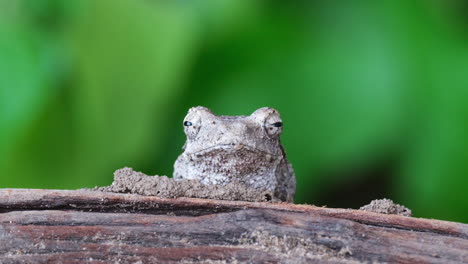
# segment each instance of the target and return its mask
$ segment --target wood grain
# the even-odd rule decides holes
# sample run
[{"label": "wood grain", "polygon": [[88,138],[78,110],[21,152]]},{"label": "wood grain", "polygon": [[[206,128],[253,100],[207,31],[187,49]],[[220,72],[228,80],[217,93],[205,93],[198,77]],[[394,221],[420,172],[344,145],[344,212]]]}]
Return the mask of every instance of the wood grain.
[{"label": "wood grain", "polygon": [[183,198],[167,199],[129,194],[120,194],[75,190],[0,189],[0,263],[208,263],[380,263],[468,263],[468,224],[373,213],[358,210],[325,208],[308,205],[298,205],[283,203],[260,203]]}]

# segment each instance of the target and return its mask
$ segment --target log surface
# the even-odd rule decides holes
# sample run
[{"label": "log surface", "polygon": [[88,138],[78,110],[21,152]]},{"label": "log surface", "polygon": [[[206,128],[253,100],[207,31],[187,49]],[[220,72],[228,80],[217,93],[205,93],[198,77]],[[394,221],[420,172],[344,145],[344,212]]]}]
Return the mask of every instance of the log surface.
[{"label": "log surface", "polygon": [[216,263],[430,263],[468,263],[468,224],[382,214],[350,209],[337,209],[282,203],[259,203],[186,198],[168,199],[130,194],[122,194],[75,190],[0,189],[0,263]]}]

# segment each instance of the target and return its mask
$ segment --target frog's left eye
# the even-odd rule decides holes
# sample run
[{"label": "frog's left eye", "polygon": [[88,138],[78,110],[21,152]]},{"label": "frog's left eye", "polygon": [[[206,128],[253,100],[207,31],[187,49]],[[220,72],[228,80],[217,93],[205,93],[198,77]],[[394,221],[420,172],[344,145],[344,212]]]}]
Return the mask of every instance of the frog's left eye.
[{"label": "frog's left eye", "polygon": [[283,123],[281,122],[276,122],[272,124],[272,126],[278,128],[283,126]]},{"label": "frog's left eye", "polygon": [[283,124],[281,120],[278,115],[269,115],[271,116],[267,117],[264,124],[267,135],[271,137],[278,136],[282,133],[282,130]]},{"label": "frog's left eye", "polygon": [[187,126],[192,126],[193,125],[192,122],[188,121],[184,121],[183,125],[189,127]]},{"label": "frog's left eye", "polygon": [[277,110],[267,107],[262,108],[258,109],[253,113],[249,116],[259,124],[262,125],[264,130],[268,137],[273,138],[278,137],[282,133],[283,125],[282,120]]}]

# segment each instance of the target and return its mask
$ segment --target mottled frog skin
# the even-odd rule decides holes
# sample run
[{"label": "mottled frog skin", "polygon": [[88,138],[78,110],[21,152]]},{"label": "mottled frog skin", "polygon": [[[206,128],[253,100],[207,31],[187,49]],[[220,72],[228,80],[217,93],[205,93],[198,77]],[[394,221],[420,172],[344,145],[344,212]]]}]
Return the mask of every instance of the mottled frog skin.
[{"label": "mottled frog skin", "polygon": [[218,116],[214,114],[207,108],[199,106],[190,109],[183,123],[187,139],[183,149],[183,153],[179,156],[174,165],[174,179],[195,179],[209,185],[222,185],[232,182],[237,182],[244,185],[261,190],[267,190],[273,192],[276,198],[283,201],[292,202],[294,197],[296,185],[295,175],[291,165],[286,158],[284,150],[279,140],[283,129],[283,123],[277,110],[267,107],[260,108],[248,116]]}]

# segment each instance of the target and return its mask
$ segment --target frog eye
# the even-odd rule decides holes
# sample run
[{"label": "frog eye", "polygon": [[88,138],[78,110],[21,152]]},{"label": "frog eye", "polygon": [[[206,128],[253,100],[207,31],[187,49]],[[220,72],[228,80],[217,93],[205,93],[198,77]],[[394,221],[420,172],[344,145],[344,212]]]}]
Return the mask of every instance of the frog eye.
[{"label": "frog eye", "polygon": [[262,125],[267,135],[271,138],[279,136],[282,132],[283,123],[282,122],[279,112],[275,109],[268,107],[264,107],[259,109],[258,109],[250,115],[250,118],[254,119],[257,123],[258,124]]},{"label": "frog eye", "polygon": [[276,122],[271,125],[278,128],[281,127],[282,127],[283,123],[282,125],[282,122]]},{"label": "frog eye", "polygon": [[198,134],[201,127],[202,121],[202,114],[204,113],[197,108],[191,108],[183,121],[184,131],[188,139],[192,139],[196,138],[197,134]]},{"label": "frog eye", "polygon": [[282,130],[283,124],[278,114],[271,114],[266,118],[264,126],[266,131],[267,135],[271,137],[278,136],[282,133]]},{"label": "frog eye", "polygon": [[185,120],[183,123],[184,127],[184,131],[187,136],[187,138],[192,139],[194,139],[198,133],[200,129],[201,125],[201,119],[198,117],[200,116],[193,116],[189,119],[192,121]]}]

